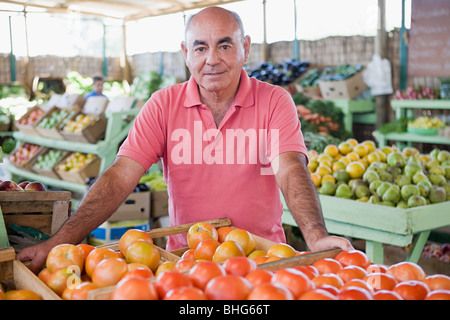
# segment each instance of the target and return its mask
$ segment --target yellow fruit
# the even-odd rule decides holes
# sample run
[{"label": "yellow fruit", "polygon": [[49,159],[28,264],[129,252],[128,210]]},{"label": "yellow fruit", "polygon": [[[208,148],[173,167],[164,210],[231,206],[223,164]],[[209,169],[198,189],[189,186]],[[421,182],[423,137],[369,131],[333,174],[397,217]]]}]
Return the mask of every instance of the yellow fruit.
[{"label": "yellow fruit", "polygon": [[324,160],[329,160],[330,162],[333,161],[333,158],[327,154],[323,153],[321,153],[320,155],[319,153],[318,160],[320,162]]},{"label": "yellow fruit", "polygon": [[374,151],[375,151],[376,147],[376,145],[374,141],[370,140],[364,140],[361,144],[365,145],[368,149],[368,153],[370,153]]},{"label": "yellow fruit", "polygon": [[370,163],[369,163],[367,159],[364,158],[357,161],[360,162],[362,164],[363,164],[365,170],[367,169]]},{"label": "yellow fruit", "polygon": [[319,165],[319,162],[316,160],[310,160],[307,166],[309,172],[315,172],[315,171]]},{"label": "yellow fruit", "polygon": [[319,174],[315,173],[311,173],[310,175],[313,182],[316,187],[320,187],[321,183],[321,181],[322,177]]},{"label": "yellow fruit", "polygon": [[377,149],[373,152],[375,152],[380,156],[380,160],[381,162],[385,162],[387,161],[387,157],[385,153],[382,150],[378,149]]},{"label": "yellow fruit", "polygon": [[361,144],[359,144],[353,148],[353,152],[356,152],[359,156],[361,158],[368,154],[368,149],[365,145]]},{"label": "yellow fruit", "polygon": [[319,162],[319,166],[321,165],[330,167],[331,169],[332,163],[333,162],[327,159],[323,159]]},{"label": "yellow fruit", "polygon": [[318,156],[318,152],[315,150],[309,150],[308,153],[308,157],[310,158],[314,156]]},{"label": "yellow fruit", "polygon": [[323,165],[319,165],[315,172],[316,173],[322,177],[327,174],[332,174],[332,171],[330,167],[328,166]]},{"label": "yellow fruit", "polygon": [[362,177],[365,171],[365,167],[364,166],[361,162],[357,161],[354,161],[347,165],[346,170],[349,174],[351,179],[358,179]]},{"label": "yellow fruit", "polygon": [[343,157],[338,161],[341,161],[345,163],[347,165],[352,161],[347,157],[345,156]]},{"label": "yellow fruit", "polygon": [[341,142],[338,146],[339,151],[342,155],[346,155],[347,154],[353,150],[353,146],[350,143],[346,142]]},{"label": "yellow fruit", "polygon": [[392,147],[386,146],[388,147],[385,147],[381,149],[385,154],[386,156],[390,153],[394,151]]},{"label": "yellow fruit", "polygon": [[348,164],[341,160],[337,160],[339,161],[334,162],[331,167],[333,172],[335,172],[342,169],[345,169],[347,165]]},{"label": "yellow fruit", "polygon": [[370,164],[374,162],[380,162],[381,160],[380,154],[378,152],[374,151],[370,153],[367,156],[367,160],[369,163]]},{"label": "yellow fruit", "polygon": [[336,179],[330,174],[327,174],[323,176],[321,182],[322,184],[327,181],[333,181],[331,182],[336,183]]},{"label": "yellow fruit", "polygon": [[357,140],[353,138],[350,138],[345,141],[354,147],[358,144],[358,141]]},{"label": "yellow fruit", "polygon": [[337,146],[333,144],[328,144],[324,149],[324,153],[329,155],[329,156],[333,157],[333,158],[339,154],[339,150]]},{"label": "yellow fruit", "polygon": [[350,160],[350,162],[359,160],[360,158],[359,154],[354,151],[353,151],[349,153],[345,156]]}]

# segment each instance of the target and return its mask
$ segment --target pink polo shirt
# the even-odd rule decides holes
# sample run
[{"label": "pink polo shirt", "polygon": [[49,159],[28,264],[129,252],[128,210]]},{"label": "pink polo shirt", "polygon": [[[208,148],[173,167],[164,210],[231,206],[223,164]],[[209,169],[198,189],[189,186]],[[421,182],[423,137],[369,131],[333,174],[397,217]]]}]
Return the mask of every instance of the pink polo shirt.
[{"label": "pink polo shirt", "polygon": [[[307,154],[295,106],[288,92],[281,88],[250,78],[242,69],[239,89],[233,102],[217,129],[211,111],[201,102],[196,81],[192,77],[189,81],[159,90],[152,95],[136,118],[134,125],[119,151],[118,155],[132,158],[147,169],[162,158],[165,179],[168,186],[170,224],[176,225],[224,217],[230,218],[233,226],[245,229],[255,234],[276,242],[285,242],[285,237],[281,222],[282,208],[279,192],[271,166],[271,160],[280,153],[288,151],[295,151]],[[169,237],[167,248],[169,250],[187,246],[186,233]]]}]

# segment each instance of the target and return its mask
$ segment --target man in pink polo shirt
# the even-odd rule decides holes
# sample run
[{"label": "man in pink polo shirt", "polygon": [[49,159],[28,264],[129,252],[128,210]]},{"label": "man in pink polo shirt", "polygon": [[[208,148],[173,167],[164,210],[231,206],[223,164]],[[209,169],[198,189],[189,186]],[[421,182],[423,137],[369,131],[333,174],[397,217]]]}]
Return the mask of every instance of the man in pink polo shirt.
[{"label": "man in pink polo shirt", "polygon": [[[240,18],[234,13],[218,7],[211,7],[203,10],[189,19],[186,25],[186,35],[182,47],[186,62],[192,76],[188,82],[170,87],[154,93],[135,120],[135,124],[119,151],[116,161],[103,173],[90,189],[75,213],[52,238],[36,246],[25,249],[17,256],[21,261],[33,259],[30,268],[36,272],[43,264],[50,249],[59,243],[79,243],[94,229],[109,218],[133,190],[141,177],[152,164],[162,158],[170,199],[170,220],[173,225],[222,217],[229,217],[234,225],[277,242],[285,241],[281,222],[282,206],[279,195],[280,189],[293,216],[300,228],[310,250],[319,251],[337,247],[347,250],[352,249],[350,242],[343,238],[328,235],[324,223],[319,202],[307,168],[307,155],[293,101],[283,89],[249,78],[243,70],[250,48],[250,38],[245,36]],[[186,245],[185,236],[169,237],[168,250]]]}]

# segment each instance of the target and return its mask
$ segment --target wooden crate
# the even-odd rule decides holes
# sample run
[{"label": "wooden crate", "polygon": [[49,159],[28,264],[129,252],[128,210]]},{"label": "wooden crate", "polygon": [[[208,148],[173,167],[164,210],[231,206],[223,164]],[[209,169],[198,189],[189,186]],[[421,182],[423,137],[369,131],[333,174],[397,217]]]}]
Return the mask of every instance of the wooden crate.
[{"label": "wooden crate", "polygon": [[4,216],[5,224],[12,223],[23,226],[29,226],[50,234],[54,234],[70,216],[71,204],[71,192],[65,191],[19,191],[15,192],[11,191],[0,191],[0,206]]},{"label": "wooden crate", "polygon": [[10,247],[11,248],[0,249],[0,282],[4,285],[6,290],[30,290],[40,295],[45,300],[60,300],[62,299],[47,286],[32,272],[21,262],[15,259],[15,254],[14,249]]},{"label": "wooden crate", "polygon": [[[91,178],[97,177],[99,173],[101,164],[101,160],[97,155],[93,159],[86,163],[84,167],[83,167],[77,172],[71,172],[60,170],[57,167],[56,172],[61,179],[66,181],[83,184],[86,184],[86,179]],[[63,161],[57,165],[64,163]],[[67,159],[70,155],[65,158]]]},{"label": "wooden crate", "polygon": [[[283,259],[258,265],[260,269],[272,270],[303,265],[309,265],[322,258],[333,258],[342,250],[338,249],[331,250],[288,258]],[[191,226],[197,222],[163,228],[152,229],[147,232],[151,235],[152,239],[187,232]],[[89,291],[88,298],[90,300],[109,300],[115,286],[108,287]],[[159,247],[162,259],[173,261],[178,261],[183,253],[190,248],[183,248],[169,252]],[[275,243],[271,241],[253,234],[252,234],[256,245],[256,249],[264,250],[266,251]],[[221,218],[211,220],[203,221],[211,224],[217,228],[229,226],[232,226],[229,218]],[[102,246],[115,250],[119,250],[118,242]]]}]

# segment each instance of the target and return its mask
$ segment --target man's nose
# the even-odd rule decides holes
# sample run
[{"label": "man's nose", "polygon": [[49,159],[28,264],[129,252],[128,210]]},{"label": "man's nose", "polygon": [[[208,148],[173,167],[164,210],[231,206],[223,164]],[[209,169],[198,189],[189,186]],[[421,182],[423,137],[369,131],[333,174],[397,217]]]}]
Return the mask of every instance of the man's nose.
[{"label": "man's nose", "polygon": [[211,49],[213,50],[209,50],[207,58],[207,64],[211,65],[215,65],[219,63],[220,60],[219,53],[216,49]]}]

